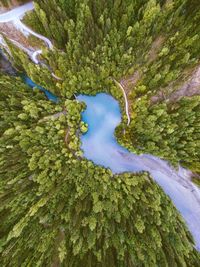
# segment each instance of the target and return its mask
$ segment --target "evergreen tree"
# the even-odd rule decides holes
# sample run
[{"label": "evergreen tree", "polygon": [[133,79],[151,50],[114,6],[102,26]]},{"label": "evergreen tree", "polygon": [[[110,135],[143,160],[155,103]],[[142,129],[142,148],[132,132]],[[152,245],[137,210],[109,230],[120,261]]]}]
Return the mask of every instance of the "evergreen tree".
[{"label": "evergreen tree", "polygon": [[[24,20],[33,29],[51,39],[55,46],[53,50],[43,49],[41,62],[46,64],[35,65],[26,54],[5,38],[12,55],[11,61],[17,69],[24,72],[37,83],[59,96],[60,100],[57,104],[49,102],[42,93],[35,89],[31,91],[19,78],[9,77],[0,74],[0,149],[1,153],[0,160],[0,219],[0,257],[2,266],[56,266],[113,267],[200,266],[200,257],[194,246],[191,236],[177,211],[167,196],[152,180],[148,173],[112,175],[111,170],[96,166],[91,162],[84,159],[80,147],[80,134],[87,131],[87,126],[81,120],[81,113],[85,108],[84,104],[74,100],[74,94],[83,93],[93,95],[101,91],[113,94],[120,102],[123,114],[123,121],[116,131],[116,135],[120,143],[137,153],[151,153],[176,164],[180,161],[185,166],[196,172],[200,173],[200,137],[199,133],[200,109],[198,92],[188,96],[184,94],[174,101],[170,97],[182,84],[189,74],[198,66],[200,49],[199,2],[186,0],[166,1],[160,0],[107,0],[68,0],[34,0],[35,11],[28,13]],[[123,83],[129,104],[131,122],[129,126],[125,125],[124,101],[122,91],[113,83],[113,78]],[[56,74],[61,80],[54,79],[52,73]],[[157,103],[152,101],[152,97],[158,97]],[[159,97],[164,90],[166,95]]]},{"label": "evergreen tree", "polygon": [[125,266],[198,266],[200,260],[199,256],[193,247],[193,241],[180,216],[169,199],[159,187],[155,184],[147,173],[113,175],[110,170],[96,166],[91,162],[82,158],[78,133],[85,130],[82,124],[80,113],[85,106],[75,100],[60,101],[58,105],[47,101],[41,93],[36,90],[32,91],[18,79],[1,76],[1,128],[0,148],[1,152],[1,163],[0,167],[1,179],[0,185],[1,191],[0,197],[1,201],[0,214],[2,223],[0,227],[1,259],[1,266]]}]

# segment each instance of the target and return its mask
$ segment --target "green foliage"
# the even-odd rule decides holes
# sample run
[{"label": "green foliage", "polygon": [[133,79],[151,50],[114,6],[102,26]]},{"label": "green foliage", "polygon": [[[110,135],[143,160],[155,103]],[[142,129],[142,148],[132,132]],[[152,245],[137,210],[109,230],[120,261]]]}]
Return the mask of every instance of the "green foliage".
[{"label": "green foliage", "polygon": [[200,172],[200,167],[199,163],[200,155],[200,137],[199,133],[200,105],[200,96],[194,96],[190,98],[182,98],[179,102],[173,103],[162,103],[149,106],[148,100],[144,96],[136,101],[133,110],[134,118],[131,123],[129,128],[128,128],[125,136],[121,135],[121,131],[119,127],[117,131],[120,142],[127,146],[132,150],[142,153],[150,153],[169,160],[174,164],[178,162],[196,172]]},{"label": "green foliage", "polygon": [[[134,75],[135,70],[141,70],[142,76],[138,88],[130,88],[132,94],[142,95],[146,94],[153,95],[163,87],[167,86],[171,82],[180,78],[184,69],[195,66],[199,59],[200,47],[199,33],[200,27],[198,22],[200,18],[199,3],[191,4],[188,0],[172,1],[157,1],[153,0],[133,1],[128,0],[124,1],[84,0],[56,1],[50,0],[35,0],[35,11],[28,14],[25,19],[35,30],[50,38],[59,49],[43,52],[43,59],[56,75],[64,80],[59,81],[51,77],[51,72],[43,66],[36,66],[27,61],[27,57],[15,48],[13,52],[17,65],[24,69],[33,80],[58,95],[70,98],[76,93],[95,94],[103,91],[112,93],[110,76],[119,80],[127,76]],[[192,16],[187,12],[191,10]],[[133,102],[134,97],[129,96]]]},{"label": "green foliage", "polygon": [[[0,176],[0,219],[0,257],[2,266],[40,266],[93,267],[174,266],[200,266],[200,258],[193,246],[193,241],[178,213],[168,198],[147,173],[114,175],[107,169],[95,166],[92,162],[84,160],[80,146],[80,134],[87,132],[87,126],[81,120],[81,113],[85,106],[74,99],[74,94],[83,93],[92,95],[104,91],[112,94],[124,105],[122,92],[114,85],[112,78],[123,80],[130,107],[131,123],[127,128],[124,123],[117,129],[118,140],[129,149],[141,153],[151,153],[169,160],[175,164],[179,161],[194,171],[200,172],[199,111],[200,113],[199,96],[186,97],[174,102],[162,100],[152,104],[151,97],[160,93],[160,89],[169,85],[175,91],[174,84],[181,79],[188,68],[193,69],[199,61],[200,45],[199,2],[184,0],[171,1],[141,0],[112,1],[98,0],[34,0],[35,11],[28,14],[24,20],[31,28],[51,39],[55,46],[53,50],[43,48],[42,61],[50,68],[45,68],[44,64],[36,65],[32,63],[26,54],[6,39],[15,67],[26,72],[31,79],[60,97],[61,101],[57,104],[50,103],[37,90],[32,92],[18,79],[0,76],[0,115],[1,119],[0,124]],[[63,79],[59,81],[52,77],[51,71]],[[140,74],[138,81],[134,76],[138,70]]]},{"label": "green foliage", "polygon": [[184,266],[198,266],[199,256],[193,247],[193,241],[180,216],[169,199],[159,187],[155,184],[147,173],[113,175],[110,170],[95,166],[92,162],[83,159],[80,149],[79,135],[83,126],[80,113],[85,106],[75,100],[68,100],[54,104],[48,101],[37,90],[32,92],[17,79],[1,76],[1,109],[0,168],[1,177],[0,184],[0,199],[1,203],[0,212],[1,221],[0,232],[0,254],[2,266],[50,266],[56,264],[60,266],[151,266],[179,266],[180,260]]}]

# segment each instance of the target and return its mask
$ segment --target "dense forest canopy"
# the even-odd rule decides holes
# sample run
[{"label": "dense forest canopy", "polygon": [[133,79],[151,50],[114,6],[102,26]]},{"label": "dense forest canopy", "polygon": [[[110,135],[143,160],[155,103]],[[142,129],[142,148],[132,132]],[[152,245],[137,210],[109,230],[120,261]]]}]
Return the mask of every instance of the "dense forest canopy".
[{"label": "dense forest canopy", "polygon": [[[123,121],[116,131],[117,140],[130,150],[139,153],[151,153],[169,161],[176,166],[179,162],[196,173],[200,173],[200,94],[197,84],[192,80],[199,67],[200,39],[200,1],[182,0],[161,1],[151,0],[34,0],[35,10],[26,15],[22,21],[37,32],[49,38],[54,43],[54,49],[50,50],[43,45],[39,64],[34,64],[26,53],[21,50],[4,34],[5,39],[11,53],[8,57],[18,71],[26,72],[34,81],[57,95],[60,99],[57,104],[47,100],[43,94],[36,89],[32,91],[18,78],[0,74],[0,175],[0,219],[0,261],[3,266],[20,266],[113,267],[200,266],[200,256],[194,247],[193,240],[180,215],[168,197],[146,172],[133,174],[127,173],[118,175],[83,158],[83,153],[80,148],[80,134],[87,132],[87,125],[81,121],[81,113],[86,106],[74,99],[74,94],[84,93],[92,95],[103,91],[111,94],[120,101],[123,114]],[[131,122],[127,127],[123,94],[113,79],[117,80],[123,87],[128,99]]]},{"label": "dense forest canopy", "polygon": [[86,127],[81,121],[80,111],[85,107],[75,100],[68,100],[55,104],[47,101],[41,93],[36,90],[32,92],[19,79],[1,76],[1,137],[0,141],[1,157],[0,173],[2,178],[0,183],[1,193],[1,201],[0,214],[2,223],[0,227],[1,245],[1,262],[3,266],[51,266],[55,264],[65,266],[154,266],[158,264],[162,266],[194,266],[199,263],[199,255],[194,250],[191,237],[184,225],[182,220],[169,199],[153,181],[148,173],[113,175],[110,170],[95,166],[92,162],[83,159],[80,149],[80,143],[77,133],[86,131]]},{"label": "dense forest canopy", "polygon": [[[20,68],[24,68],[32,79],[61,96],[70,98],[76,93],[96,94],[98,92],[105,91],[111,93],[123,103],[122,93],[113,82],[112,77],[123,83],[128,97],[131,123],[123,136],[123,124],[116,133],[119,141],[138,153],[152,153],[170,161],[174,164],[181,163],[195,172],[199,172],[200,145],[199,136],[199,104],[196,95],[200,95],[199,86],[193,85],[193,80],[188,91],[182,90],[185,81],[198,67],[200,47],[200,27],[199,23],[200,13],[200,3],[196,1],[158,1],[154,0],[144,1],[74,1],[47,1],[35,1],[35,11],[27,15],[24,21],[37,31],[50,38],[58,49],[50,51],[45,48],[42,56],[44,61],[51,66],[55,74],[63,80],[57,81],[52,78],[49,70],[32,64],[23,54],[14,51],[15,61]],[[179,133],[180,116],[171,116],[172,109],[177,113],[177,108],[181,116],[187,108],[191,109],[195,117],[187,117],[187,123],[183,123]],[[146,125],[148,129],[151,128],[153,132],[146,135],[145,131],[139,131],[137,125],[144,123],[142,117],[147,117]],[[152,122],[152,113],[154,109],[160,111],[165,122],[165,126],[154,127],[155,123],[162,124],[162,120],[157,114]],[[195,140],[195,144],[190,142],[191,134]],[[194,100],[198,105],[193,109]],[[178,91],[178,96],[174,93]],[[156,101],[152,101],[155,97]]]}]

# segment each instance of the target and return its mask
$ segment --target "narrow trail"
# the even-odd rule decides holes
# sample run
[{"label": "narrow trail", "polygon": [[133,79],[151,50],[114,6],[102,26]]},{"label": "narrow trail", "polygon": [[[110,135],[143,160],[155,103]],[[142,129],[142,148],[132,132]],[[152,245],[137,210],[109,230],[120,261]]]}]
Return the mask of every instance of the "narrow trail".
[{"label": "narrow trail", "polygon": [[32,55],[31,60],[32,58],[32,60],[35,64],[39,64],[39,60],[37,58],[41,53],[42,55],[42,50],[36,50]]},{"label": "narrow trail", "polygon": [[43,118],[38,121],[40,122],[48,120],[55,119],[56,119],[60,117],[62,115],[66,115],[66,111],[60,111],[62,112],[58,112],[54,114],[47,116],[46,116]]},{"label": "narrow trail", "polygon": [[[171,198],[178,209],[181,213],[188,225],[195,239],[198,248],[200,251],[200,197],[200,189],[190,181],[189,177],[185,171],[180,169],[178,172],[165,162],[162,160],[151,155],[136,155],[126,152],[115,143],[108,146],[107,140],[105,140],[105,147],[102,139],[101,141],[98,135],[94,135],[94,139],[87,144],[88,146],[89,159],[93,159],[90,154],[94,157],[97,157],[97,154],[102,152],[101,156],[103,160],[107,159],[110,164],[114,164],[115,168],[120,168],[118,170],[135,172],[141,170],[150,172],[156,181]],[[52,50],[53,46],[52,42],[47,38],[35,32],[20,21],[26,12],[34,9],[33,3],[31,2],[0,15],[0,23],[13,22],[14,26],[25,34],[25,33],[30,34],[44,41],[48,48]],[[42,50],[30,51],[32,50],[26,48],[16,41],[11,39],[14,44],[28,54],[31,59],[35,64],[39,64],[48,68],[52,75],[55,79],[62,80],[54,74],[49,66],[39,60],[38,56],[42,54]],[[123,94],[125,102],[125,107],[127,119],[127,125],[130,124],[129,106],[127,96],[122,83],[119,82],[112,78],[115,83],[121,90]],[[118,122],[118,118],[115,119],[114,113],[109,119],[110,105],[109,107],[109,111],[105,114],[103,122],[105,124],[107,119],[108,121],[107,125],[109,129],[113,125],[113,133],[116,126],[114,121]],[[55,114],[45,118],[46,119],[59,117],[64,112],[59,112]],[[6,43],[0,35],[0,43],[6,50]],[[106,126],[101,126],[99,130],[100,131],[106,131]],[[97,113],[95,116],[95,122],[98,115]],[[93,106],[92,114],[94,115],[94,108]],[[67,141],[68,132],[65,138]],[[106,136],[104,132],[102,136]],[[98,136],[98,140],[95,138]],[[39,89],[44,91],[44,89]]]},{"label": "narrow trail", "polygon": [[20,30],[23,34],[24,31],[38,38],[39,39],[40,39],[45,42],[48,47],[48,48],[52,50],[53,49],[53,45],[51,41],[47,38],[42,35],[39,34],[35,32],[28,27],[23,23],[22,23],[20,19],[14,19],[13,22],[16,28]]},{"label": "narrow trail", "polygon": [[40,65],[47,68],[51,73],[51,76],[57,80],[58,80],[62,81],[63,79],[59,77],[55,74],[53,73],[51,68],[46,64],[40,61],[37,57],[42,54],[42,50],[37,50],[32,53],[28,52],[27,53],[31,59],[36,65]]},{"label": "narrow trail", "polygon": [[[53,77],[58,80],[62,80],[62,79],[54,74],[51,69],[48,65],[43,63],[39,61],[37,57],[41,54],[42,54],[42,50],[37,50],[35,51],[31,49],[29,49],[25,47],[15,40],[9,38],[10,41],[20,49],[26,53],[33,62],[37,65],[39,65],[39,64],[47,68],[51,73],[52,77]],[[0,34],[0,43],[9,55],[12,57],[12,54],[9,49],[3,37]]]},{"label": "narrow trail", "polygon": [[125,102],[125,109],[127,117],[127,125],[131,124],[130,123],[129,107],[129,106],[127,98],[126,93],[123,87],[118,81],[113,78],[113,80],[118,87],[120,87],[121,91],[122,90]]},{"label": "narrow trail", "polygon": [[[34,52],[32,50],[25,47],[21,44],[15,40],[11,38],[8,38],[10,41],[20,49],[26,53],[26,55],[27,53],[29,57],[32,58]],[[0,46],[1,44],[8,53],[12,58],[12,55],[7,45],[7,44],[2,36],[0,34]]]},{"label": "narrow trail", "polygon": [[[40,65],[47,68],[51,73],[51,76],[57,80],[58,80],[62,81],[63,79],[59,77],[55,74],[53,73],[51,68],[46,64],[42,62],[39,61],[37,57],[41,54],[42,54],[42,50],[38,50],[34,51],[25,47],[18,42],[12,39],[9,39],[10,41],[20,49],[26,53],[29,57],[36,65]],[[0,45],[2,45],[10,56],[12,57],[12,54],[9,49],[6,43],[2,37],[0,35]]]},{"label": "narrow trail", "polygon": [[[22,5],[11,10],[3,14],[0,14],[0,23],[3,23],[12,22],[15,27],[19,30],[25,35],[30,35],[30,34],[36,37],[45,42],[45,43],[49,49],[53,50],[53,48],[54,48],[52,43],[49,39],[42,35],[35,32],[28,27],[23,23],[22,24],[21,20],[27,11],[30,11],[34,9],[34,7],[33,2],[29,2],[29,3]],[[52,77],[56,79],[57,80],[63,80],[51,71],[53,70],[47,65],[43,63],[38,60],[38,56],[42,54],[42,50],[41,49],[34,51],[30,49],[26,48],[18,42],[10,38],[7,38],[11,41],[19,48],[28,54],[28,55],[33,62],[38,65],[39,64],[48,68],[51,73]],[[12,56],[10,51],[9,50],[7,45],[2,36],[0,36],[0,43],[6,50],[9,54],[11,56]]]},{"label": "narrow trail", "polygon": [[40,34],[39,34],[32,30],[23,23],[22,24],[21,20],[24,16],[26,12],[33,10],[34,8],[33,2],[29,2],[29,3],[22,5],[18,7],[14,8],[6,13],[0,14],[0,23],[3,23],[12,22],[16,28],[20,30],[23,34],[25,30],[25,32],[34,36],[44,41],[48,47],[48,48],[52,50],[53,49],[53,45],[51,41],[47,38]]}]

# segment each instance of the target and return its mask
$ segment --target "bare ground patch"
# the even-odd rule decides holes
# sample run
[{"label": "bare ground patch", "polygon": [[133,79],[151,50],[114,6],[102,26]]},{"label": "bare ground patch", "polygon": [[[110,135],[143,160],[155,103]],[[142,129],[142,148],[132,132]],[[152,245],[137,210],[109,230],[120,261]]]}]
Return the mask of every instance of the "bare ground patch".
[{"label": "bare ground patch", "polygon": [[141,76],[141,74],[138,70],[134,72],[134,74],[123,78],[120,80],[120,84],[122,85],[126,92],[126,94],[129,94],[131,90],[137,83]]},{"label": "bare ground patch", "polygon": [[[140,71],[138,70],[136,70],[132,75],[125,77],[120,80],[120,83],[124,88],[127,94],[131,93],[130,92],[137,83],[141,78],[142,75]],[[165,38],[164,36],[160,36],[156,38],[152,44],[150,49],[147,55],[148,60],[147,64],[149,64],[156,59],[161,48],[165,40]]]},{"label": "bare ground patch", "polygon": [[12,41],[13,40],[17,42],[27,49],[36,49],[40,48],[44,46],[44,43],[39,39],[31,35],[30,36],[26,36],[19,30],[14,26],[12,22],[7,22],[9,23],[0,23],[0,35],[1,33],[3,34],[9,39]]},{"label": "bare ground patch", "polygon": [[158,94],[152,97],[151,99],[151,103],[154,104],[164,100],[168,100],[171,102],[175,102],[186,96],[191,97],[195,95],[200,95],[200,66],[198,66],[191,70],[184,71],[182,77],[178,78],[180,79],[171,83],[166,87],[161,89]]},{"label": "bare ground patch", "polygon": [[[130,95],[132,91],[137,84],[140,79],[141,81],[142,76],[142,72],[138,70],[136,70],[133,74],[122,78],[120,81],[120,83],[124,89],[127,97],[127,99],[129,106],[129,113],[130,111],[131,103],[130,99]],[[147,54],[147,65],[151,64],[158,56],[159,51],[160,51],[163,44],[166,39],[164,36],[158,36],[153,42]]]},{"label": "bare ground patch", "polygon": [[8,38],[16,41],[21,44],[25,47],[29,47],[30,45],[28,41],[28,38],[27,38],[19,31],[15,28],[11,22],[7,23],[1,23],[0,26],[0,33],[2,33]]},{"label": "bare ground patch", "polygon": [[148,59],[148,64],[149,64],[154,61],[157,57],[160,50],[163,45],[164,42],[166,38],[163,36],[158,36],[153,42],[149,51],[147,55]]},{"label": "bare ground patch", "polygon": [[183,97],[186,96],[190,97],[196,95],[200,95],[200,66],[198,66],[194,71],[191,77],[177,90],[169,96],[169,100],[174,102],[177,101]]}]

